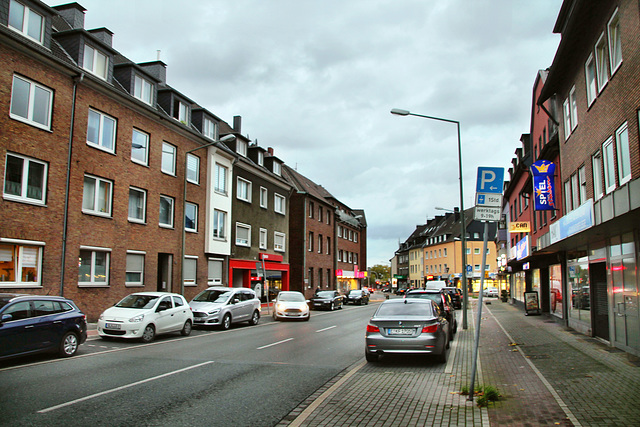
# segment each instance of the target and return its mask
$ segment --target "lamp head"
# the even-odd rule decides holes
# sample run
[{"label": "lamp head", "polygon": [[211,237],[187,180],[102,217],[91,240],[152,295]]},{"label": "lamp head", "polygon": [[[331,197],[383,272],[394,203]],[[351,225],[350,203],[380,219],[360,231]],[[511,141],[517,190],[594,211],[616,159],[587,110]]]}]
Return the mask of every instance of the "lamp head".
[{"label": "lamp head", "polygon": [[230,142],[236,139],[236,136],[232,134],[228,134],[219,139],[219,142]]},{"label": "lamp head", "polygon": [[406,116],[410,114],[410,111],[402,109],[393,108],[390,112],[395,115]]}]

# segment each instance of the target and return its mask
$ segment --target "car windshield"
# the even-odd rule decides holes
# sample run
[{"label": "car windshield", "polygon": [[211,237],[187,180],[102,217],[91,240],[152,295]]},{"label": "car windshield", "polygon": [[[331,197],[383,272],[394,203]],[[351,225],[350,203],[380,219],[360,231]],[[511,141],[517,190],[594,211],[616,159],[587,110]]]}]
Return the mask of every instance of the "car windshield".
[{"label": "car windshield", "polygon": [[320,291],[322,292],[318,292],[316,296],[322,298],[332,298],[334,294],[333,295],[333,291]]},{"label": "car windshield", "polygon": [[374,317],[403,316],[424,316],[431,315],[433,313],[429,304],[403,303],[386,304],[382,303],[379,307]]},{"label": "car windshield", "polygon": [[297,302],[304,302],[305,300],[304,296],[300,293],[293,293],[281,292],[278,297],[279,302],[280,301]]},{"label": "car windshield", "polygon": [[148,309],[152,308],[155,304],[159,297],[152,295],[147,295],[133,294],[129,295],[116,304],[116,307],[126,308],[143,309]]},{"label": "car windshield", "polygon": [[413,298],[426,299],[431,300],[437,303],[441,303],[441,298],[439,293],[408,293],[405,298]]},{"label": "car windshield", "polygon": [[350,295],[361,295],[362,293],[362,291],[358,290],[351,290],[350,293]]},{"label": "car windshield", "polygon": [[197,295],[193,300],[199,302],[210,302],[223,303],[227,301],[232,294],[232,291],[222,290],[218,290],[213,289],[209,290],[206,290]]}]

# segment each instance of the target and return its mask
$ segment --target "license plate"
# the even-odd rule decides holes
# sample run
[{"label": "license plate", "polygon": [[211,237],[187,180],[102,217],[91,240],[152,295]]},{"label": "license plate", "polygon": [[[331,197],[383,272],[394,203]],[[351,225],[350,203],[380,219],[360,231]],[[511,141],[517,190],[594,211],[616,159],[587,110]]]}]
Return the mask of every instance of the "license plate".
[{"label": "license plate", "polygon": [[388,329],[388,334],[391,335],[411,335],[415,332],[413,328],[403,328],[401,329]]},{"label": "license plate", "polygon": [[121,329],[121,325],[117,323],[105,323],[105,328],[108,329]]}]

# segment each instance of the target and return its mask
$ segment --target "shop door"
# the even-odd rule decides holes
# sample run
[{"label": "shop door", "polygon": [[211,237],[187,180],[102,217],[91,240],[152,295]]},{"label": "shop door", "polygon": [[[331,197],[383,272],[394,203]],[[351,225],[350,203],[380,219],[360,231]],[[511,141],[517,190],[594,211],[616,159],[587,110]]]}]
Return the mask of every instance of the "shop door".
[{"label": "shop door", "polygon": [[591,301],[592,319],[594,336],[610,341],[609,326],[609,317],[606,272],[606,262],[599,262],[589,264],[589,280],[591,284],[591,290],[592,294]]},{"label": "shop door", "polygon": [[633,256],[624,256],[618,259],[611,259],[611,269],[613,301],[614,331],[614,338],[616,346],[635,353],[640,353],[640,347],[638,307],[638,291],[636,281],[635,266],[635,260]]},{"label": "shop door", "polygon": [[172,292],[172,254],[164,253],[159,253],[158,256],[157,286],[157,292]]}]

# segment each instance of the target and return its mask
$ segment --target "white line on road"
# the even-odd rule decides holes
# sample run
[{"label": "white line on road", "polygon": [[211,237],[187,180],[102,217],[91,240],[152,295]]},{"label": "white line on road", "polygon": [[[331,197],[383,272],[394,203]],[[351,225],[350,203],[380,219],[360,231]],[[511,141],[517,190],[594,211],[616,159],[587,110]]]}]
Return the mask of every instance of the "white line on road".
[{"label": "white line on road", "polygon": [[321,332],[332,329],[338,327],[335,325],[333,326],[332,326],[322,329],[315,331],[317,332]]},{"label": "white line on road", "polygon": [[38,411],[38,413],[45,413],[76,404],[77,403],[88,400],[128,388],[148,382],[163,378],[172,375],[213,363],[215,361],[209,361],[203,363],[177,370],[143,380],[119,387],[94,394],[68,402],[51,407]]},{"label": "white line on road", "polygon": [[277,345],[293,340],[295,338],[290,338],[285,340],[284,340],[270,344],[260,347],[257,348],[257,350],[265,349],[266,348]]}]

